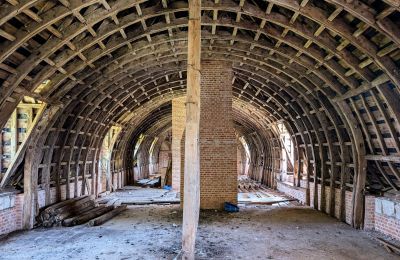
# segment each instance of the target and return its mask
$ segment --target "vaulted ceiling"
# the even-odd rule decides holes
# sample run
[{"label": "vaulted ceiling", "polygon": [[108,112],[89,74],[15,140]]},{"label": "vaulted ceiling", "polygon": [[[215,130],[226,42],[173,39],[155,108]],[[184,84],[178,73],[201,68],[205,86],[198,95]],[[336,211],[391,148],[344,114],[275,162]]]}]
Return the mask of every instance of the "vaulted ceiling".
[{"label": "vaulted ceiling", "polygon": [[[234,109],[235,119],[244,134],[256,131],[266,138],[276,138],[277,133],[273,123],[283,120],[293,137],[299,150],[312,165],[310,174],[329,179],[334,186],[337,181],[352,184],[352,178],[362,171],[362,160],[368,160],[368,182],[383,188],[399,188],[400,173],[399,168],[400,70],[400,2],[396,0],[217,0],[202,2],[202,58],[207,59],[229,60],[234,62]],[[42,123],[42,138],[38,141],[41,151],[39,167],[44,180],[69,178],[69,171],[77,172],[80,166],[84,172],[92,170],[102,139],[112,125],[121,125],[123,130],[117,145],[118,170],[126,167],[123,162],[135,136],[160,120],[167,120],[159,126],[164,128],[170,113],[170,100],[185,94],[186,76],[188,7],[187,1],[146,0],[0,0],[0,122],[3,126],[23,96],[31,96],[57,109],[52,110],[46,123]]]}]

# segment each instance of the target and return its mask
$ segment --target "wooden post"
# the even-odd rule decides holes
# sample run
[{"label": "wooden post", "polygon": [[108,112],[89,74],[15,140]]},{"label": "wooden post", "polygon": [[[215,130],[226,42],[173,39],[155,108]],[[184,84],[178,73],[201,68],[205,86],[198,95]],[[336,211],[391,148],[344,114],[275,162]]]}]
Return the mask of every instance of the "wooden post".
[{"label": "wooden post", "polygon": [[41,157],[41,149],[43,146],[50,128],[47,126],[51,126],[58,114],[60,107],[54,106],[47,109],[43,108],[43,112],[37,115],[39,122],[32,128],[32,132],[27,147],[24,166],[24,186],[23,221],[23,229],[29,229],[33,228],[35,215],[37,211],[37,202],[38,168]]},{"label": "wooden post", "polygon": [[189,0],[189,7],[188,42],[187,83],[186,116],[185,145],[184,180],[183,226],[182,235],[182,259],[194,259],[195,251],[195,241],[199,217],[200,199],[200,169],[199,146],[200,99],[200,80],[201,44],[201,0]]},{"label": "wooden post", "polygon": [[338,105],[346,119],[350,128],[354,145],[356,157],[355,159],[356,163],[353,182],[352,207],[352,226],[358,229],[363,228],[364,214],[364,205],[365,201],[364,192],[366,180],[366,172],[367,162],[365,158],[366,153],[364,143],[364,139],[362,135],[361,130],[357,123],[354,123],[358,121],[353,117],[351,110],[348,105],[345,101],[341,101],[336,103]]}]

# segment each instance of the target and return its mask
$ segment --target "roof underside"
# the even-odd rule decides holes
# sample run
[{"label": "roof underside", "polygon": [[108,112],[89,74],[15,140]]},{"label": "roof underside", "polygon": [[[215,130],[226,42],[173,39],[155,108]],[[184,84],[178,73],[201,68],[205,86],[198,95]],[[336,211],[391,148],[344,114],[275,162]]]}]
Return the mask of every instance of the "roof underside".
[{"label": "roof underside", "polygon": [[[233,61],[234,118],[242,134],[258,131],[272,131],[265,138],[274,136],[273,122],[285,121],[291,134],[310,162],[325,165],[330,176],[336,180],[341,178],[342,167],[356,167],[359,150],[357,144],[362,143],[370,161],[368,179],[371,184],[379,184],[382,189],[388,187],[398,188],[400,177],[398,156],[400,151],[399,131],[400,43],[400,2],[396,0],[270,0],[217,0],[202,2],[202,58]],[[54,118],[48,122],[46,136],[43,142],[43,157],[40,165],[45,173],[61,172],[61,168],[73,161],[90,161],[106,132],[113,124],[125,127],[120,143],[122,151],[143,131],[162,118],[170,116],[169,104],[172,99],[184,95],[186,84],[188,1],[146,0],[41,0],[0,0],[0,122],[3,126],[25,94],[51,105],[61,107]],[[165,120],[159,126],[164,128],[171,121]],[[347,177],[350,184],[353,171]]]}]

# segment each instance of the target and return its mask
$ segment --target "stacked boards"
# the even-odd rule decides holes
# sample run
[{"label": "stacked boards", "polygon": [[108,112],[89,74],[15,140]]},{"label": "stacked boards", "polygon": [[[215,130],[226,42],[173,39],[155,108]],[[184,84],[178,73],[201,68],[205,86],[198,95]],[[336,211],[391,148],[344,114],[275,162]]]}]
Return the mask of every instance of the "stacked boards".
[{"label": "stacked boards", "polygon": [[71,199],[54,204],[41,210],[37,218],[38,226],[48,227],[59,226],[73,226],[87,223],[91,226],[96,226],[104,223],[121,212],[126,209],[126,205],[116,207],[112,206],[98,205],[94,200],[94,196],[83,196],[77,198]]}]

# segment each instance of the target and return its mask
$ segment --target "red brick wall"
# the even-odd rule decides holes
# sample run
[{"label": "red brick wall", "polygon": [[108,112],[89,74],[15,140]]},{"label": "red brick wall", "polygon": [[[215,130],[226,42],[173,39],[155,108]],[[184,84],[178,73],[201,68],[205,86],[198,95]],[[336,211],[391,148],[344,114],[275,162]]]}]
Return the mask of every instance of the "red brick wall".
[{"label": "red brick wall", "polygon": [[375,208],[374,222],[374,226],[375,230],[391,237],[395,239],[400,241],[400,200],[393,199],[384,197],[375,198],[374,210]]},{"label": "red brick wall", "polygon": [[282,192],[289,196],[298,200],[303,204],[307,203],[306,202],[306,189],[301,187],[294,187],[287,184],[283,182],[277,181],[277,190]]},{"label": "red brick wall", "polygon": [[[232,80],[233,74],[231,62],[219,61],[202,61],[201,73],[200,132],[200,172],[201,176],[200,193],[200,205],[202,209],[222,209],[224,202],[228,202],[237,203],[237,143],[233,125],[232,112]],[[181,190],[183,190],[183,182],[184,136],[181,141],[181,177]]]},{"label": "red brick wall", "polygon": [[186,97],[179,97],[181,98],[176,98],[172,100],[172,141],[171,145],[172,155],[172,188],[176,191],[180,191],[181,175],[181,144],[185,127],[185,103]]},{"label": "red brick wall", "polygon": [[158,172],[166,172],[167,167],[168,169],[169,160],[170,162],[171,152],[168,150],[161,150],[159,153],[158,170]]},{"label": "red brick wall", "polygon": [[[306,193],[305,182],[301,182],[301,187],[294,187],[285,183],[278,182],[278,190],[292,197],[297,199],[305,205],[306,199]],[[352,220],[352,192],[346,190],[345,195],[345,211],[346,223],[351,224]],[[335,217],[339,219],[340,195],[340,189],[335,189],[336,194],[335,195],[335,214],[334,212]],[[330,193],[330,187],[325,187],[325,213],[329,214],[330,208],[330,203],[329,199]],[[313,207],[314,203],[314,184],[310,181],[310,202],[309,206]],[[322,185],[318,184],[318,210],[321,210],[321,205],[320,201],[321,193],[321,186]]]},{"label": "red brick wall", "polygon": [[400,220],[394,218],[390,218],[385,216],[381,214],[376,214],[375,217],[375,224],[374,226],[376,231],[380,232],[393,238],[399,241],[400,241]]},{"label": "red brick wall", "polygon": [[[352,192],[346,190],[345,195],[345,215],[346,223],[351,224],[352,222]],[[335,195],[335,217],[339,219],[340,196],[340,191],[339,189],[335,189],[336,194]],[[325,213],[329,214],[330,207],[329,195],[330,197],[330,187],[325,186]],[[314,204],[314,183],[310,182],[310,205],[313,206]],[[318,209],[321,210],[321,205],[320,201],[321,193],[321,186],[322,185],[318,184]]]},{"label": "red brick wall", "polygon": [[203,60],[201,66],[201,82],[200,123],[200,161],[201,183],[201,208],[206,209],[212,208],[213,209],[223,208],[223,203],[227,201],[237,204],[237,143],[233,125],[232,110],[232,80],[233,76],[232,63],[223,61],[219,61]]},{"label": "red brick wall", "polygon": [[375,196],[370,195],[366,195],[365,198],[365,213],[364,226],[364,230],[374,230],[375,226]]},{"label": "red brick wall", "polygon": [[9,200],[13,202],[9,205],[11,207],[3,208],[0,212],[0,235],[3,235],[14,231],[19,230],[22,228],[23,195],[24,194],[10,194],[5,196],[0,194],[1,197],[0,200]]}]

